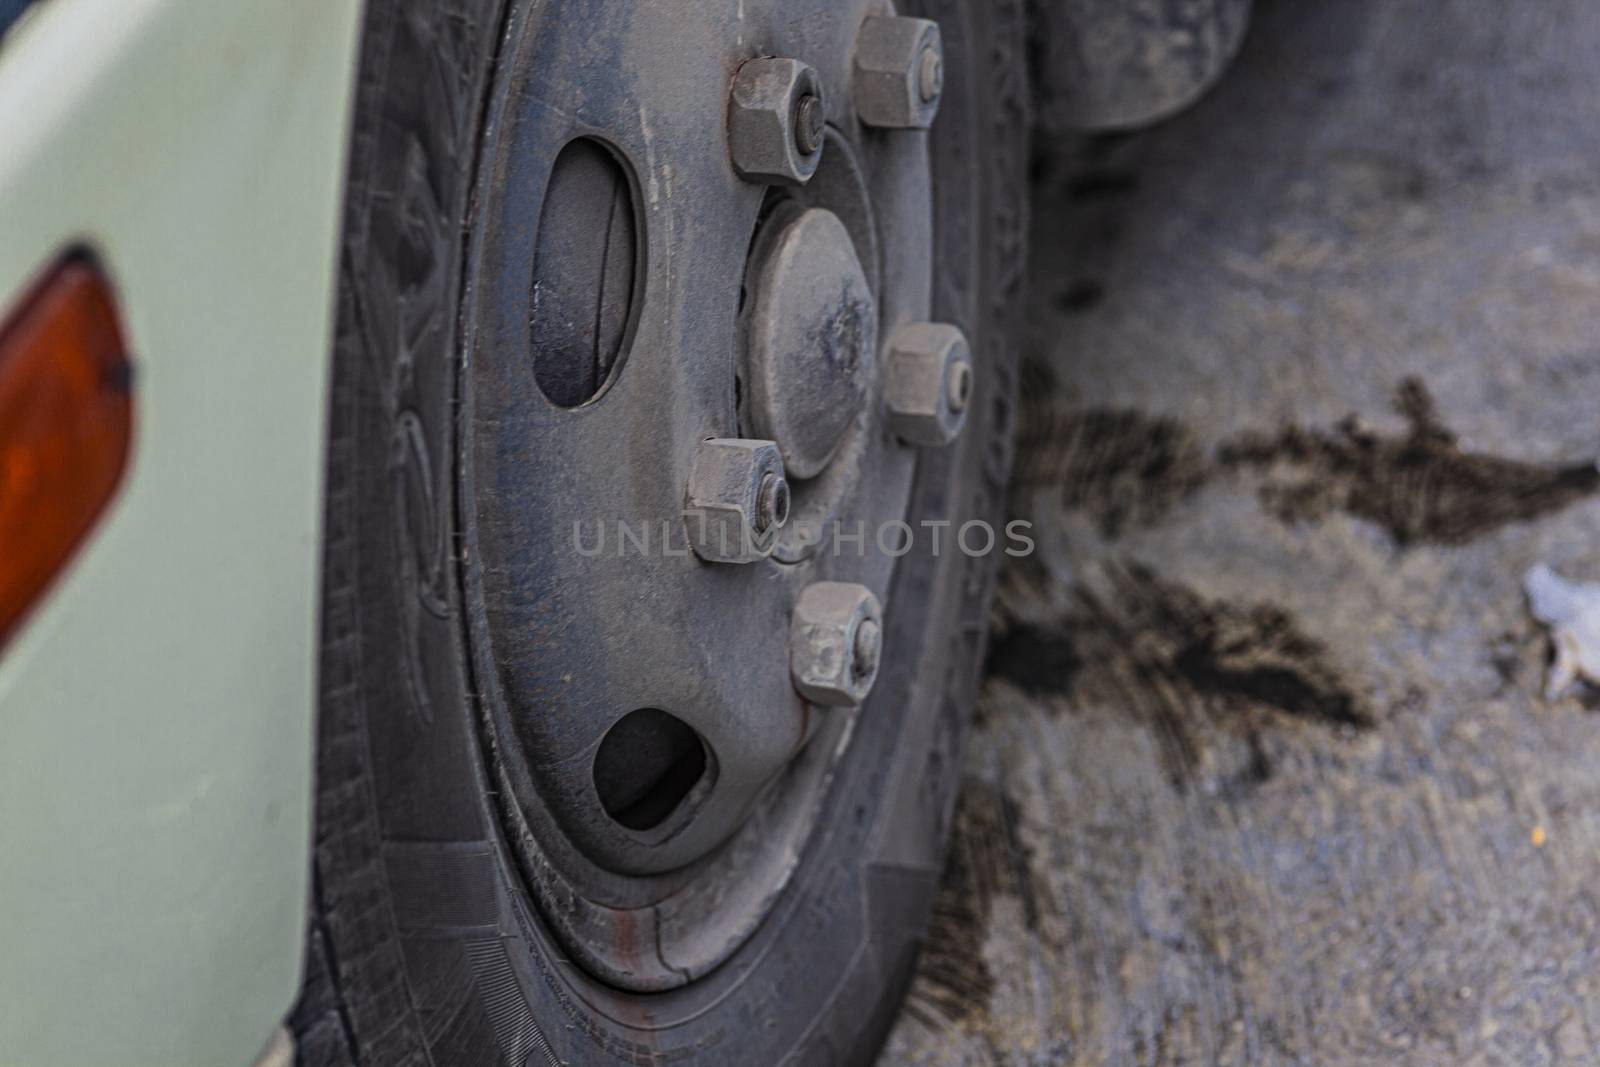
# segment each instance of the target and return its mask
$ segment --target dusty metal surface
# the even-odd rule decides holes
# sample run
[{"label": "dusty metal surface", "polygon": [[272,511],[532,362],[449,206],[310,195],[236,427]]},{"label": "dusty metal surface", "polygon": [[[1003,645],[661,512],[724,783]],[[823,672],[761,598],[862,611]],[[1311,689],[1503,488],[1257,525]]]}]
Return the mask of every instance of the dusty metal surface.
[{"label": "dusty metal surface", "polygon": [[1162,129],[1065,151],[1039,169],[1035,220],[1033,371],[1013,509],[1036,523],[1039,552],[1009,569],[936,920],[884,1067],[1002,1064],[1585,1064],[1600,1041],[1600,729],[1593,693],[1547,702],[1540,693],[1549,642],[1527,613],[1520,577],[1541,560],[1569,578],[1600,579],[1600,416],[1600,8],[1577,0],[1528,5],[1406,0],[1261,5],[1238,69],[1196,110]]}]

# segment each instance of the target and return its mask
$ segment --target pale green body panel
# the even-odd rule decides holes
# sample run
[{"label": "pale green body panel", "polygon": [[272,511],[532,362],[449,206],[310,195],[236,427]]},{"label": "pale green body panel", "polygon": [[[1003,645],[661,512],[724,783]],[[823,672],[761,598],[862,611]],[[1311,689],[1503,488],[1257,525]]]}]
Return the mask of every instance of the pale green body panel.
[{"label": "pale green body panel", "polygon": [[225,1067],[250,1063],[291,1004],[297,987],[308,876],[319,526],[335,257],[360,8],[356,0],[46,0],[0,46],[0,305],[8,306],[42,265],[79,240],[96,249],[117,285],[136,365],[136,434],[131,468],[108,517],[0,660],[0,1063],[7,1067]]}]

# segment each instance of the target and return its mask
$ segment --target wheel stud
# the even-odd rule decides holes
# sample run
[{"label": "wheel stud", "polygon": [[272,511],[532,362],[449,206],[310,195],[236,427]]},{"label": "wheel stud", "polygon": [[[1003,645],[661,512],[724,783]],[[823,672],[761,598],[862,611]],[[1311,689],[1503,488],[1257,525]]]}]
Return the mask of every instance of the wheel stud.
[{"label": "wheel stud", "polygon": [[739,439],[711,439],[700,442],[692,461],[683,514],[689,544],[703,561],[722,563],[751,563],[768,557],[775,544],[777,530],[787,522],[790,491],[777,445],[770,441]]},{"label": "wheel stud", "polygon": [[756,514],[753,526],[754,532],[763,535],[777,527],[781,527],[787,520],[790,496],[787,481],[781,473],[765,473],[758,493]]},{"label": "wheel stud", "polygon": [[904,17],[869,17],[863,22],[857,38],[852,91],[856,111],[862,122],[873,127],[926,130],[934,121],[943,85],[942,46],[938,24],[929,20]]},{"label": "wheel stud", "polygon": [[823,141],[826,118],[825,110],[821,97],[815,94],[806,94],[800,98],[795,110],[794,131],[796,147],[803,156],[810,156],[819,150]]},{"label": "wheel stud", "polygon": [[795,689],[813,703],[836,706],[854,706],[862,702],[870,691],[877,675],[881,657],[881,608],[875,594],[860,584],[825,581],[808,585],[799,595],[792,619],[790,666]]},{"label": "wheel stud", "polygon": [[902,440],[914,445],[937,447],[949,444],[962,430],[973,387],[973,372],[969,347],[961,331],[955,326],[937,323],[914,323],[901,326],[891,337],[888,350],[886,392],[891,427]]},{"label": "wheel stud", "polygon": [[826,109],[818,76],[812,67],[795,59],[757,58],[746,61],[736,73],[732,87],[728,120],[729,150],[736,171],[748,181],[771,184],[803,185],[817,169],[824,140]]},{"label": "wheel stud", "polygon": [[868,618],[862,621],[857,629],[853,649],[852,671],[857,676],[874,676],[877,670],[881,651],[882,636],[880,624],[876,620]]},{"label": "wheel stud", "polygon": [[970,401],[973,377],[970,361],[959,361],[949,365],[948,406],[953,413],[964,413]]},{"label": "wheel stud", "polygon": [[935,44],[925,44],[919,60],[918,87],[921,100],[927,104],[936,103],[942,91],[943,79],[943,71],[941,49]]}]

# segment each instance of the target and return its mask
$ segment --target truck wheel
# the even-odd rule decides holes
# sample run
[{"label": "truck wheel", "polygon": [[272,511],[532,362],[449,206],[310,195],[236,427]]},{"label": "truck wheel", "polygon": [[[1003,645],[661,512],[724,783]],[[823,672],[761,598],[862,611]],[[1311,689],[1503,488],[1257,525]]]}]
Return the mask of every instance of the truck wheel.
[{"label": "truck wheel", "polygon": [[611,0],[372,0],[362,47],[341,263],[327,484],[313,901],[303,990],[292,1021],[302,1064],[866,1064],[873,1058],[907,980],[940,866],[996,561],[1009,542],[1001,523],[1014,401],[1024,242],[1026,91],[1018,0],[781,0],[680,4]]}]

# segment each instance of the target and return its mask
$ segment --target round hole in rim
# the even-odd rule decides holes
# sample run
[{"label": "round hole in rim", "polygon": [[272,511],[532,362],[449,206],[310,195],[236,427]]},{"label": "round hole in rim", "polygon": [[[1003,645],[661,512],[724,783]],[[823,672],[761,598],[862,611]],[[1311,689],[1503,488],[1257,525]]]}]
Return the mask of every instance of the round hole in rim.
[{"label": "round hole in rim", "polygon": [[594,785],[603,808],[614,821],[631,830],[646,831],[659,825],[678,808],[705,775],[708,760],[704,742],[689,725],[667,712],[652,708],[641,708],[626,715],[612,726],[600,743],[593,765]]},{"label": "round hole in rim", "polygon": [[540,213],[530,285],[530,340],[536,383],[550,402],[562,407],[576,407],[595,396],[622,363],[630,337],[641,280],[637,196],[627,168],[615,153],[593,138],[578,138],[565,145],[553,164]]}]

